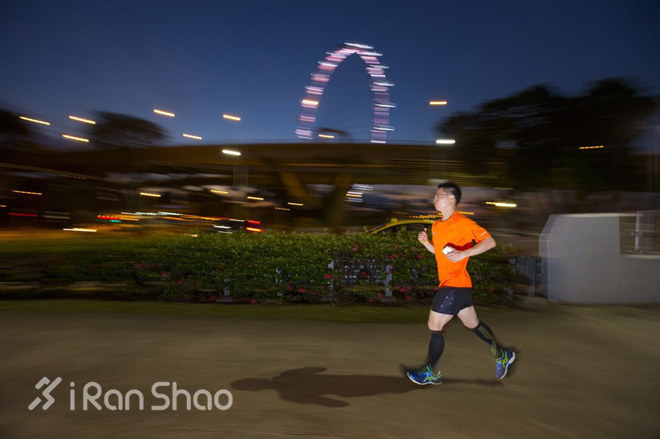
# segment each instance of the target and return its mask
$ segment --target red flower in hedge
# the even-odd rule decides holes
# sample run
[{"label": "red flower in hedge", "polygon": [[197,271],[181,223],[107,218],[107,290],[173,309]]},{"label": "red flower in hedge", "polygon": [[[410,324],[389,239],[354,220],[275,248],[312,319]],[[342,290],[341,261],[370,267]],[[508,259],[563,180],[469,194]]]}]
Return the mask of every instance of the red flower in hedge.
[{"label": "red flower in hedge", "polygon": [[332,275],[330,274],[325,274],[324,276],[324,280],[325,279],[327,280],[332,278]]},{"label": "red flower in hedge", "polygon": [[257,302],[257,300],[255,299],[251,299],[250,302],[252,304],[256,304]]},{"label": "red flower in hedge", "polygon": [[406,294],[405,297],[406,300],[408,301],[412,301],[412,297],[410,295]]},{"label": "red flower in hedge", "polygon": [[305,292],[306,294],[306,289],[304,288],[299,288],[298,291],[299,292],[304,294]]},{"label": "red flower in hedge", "polygon": [[211,296],[210,299],[211,302],[216,302],[217,297],[216,296],[215,294]]}]

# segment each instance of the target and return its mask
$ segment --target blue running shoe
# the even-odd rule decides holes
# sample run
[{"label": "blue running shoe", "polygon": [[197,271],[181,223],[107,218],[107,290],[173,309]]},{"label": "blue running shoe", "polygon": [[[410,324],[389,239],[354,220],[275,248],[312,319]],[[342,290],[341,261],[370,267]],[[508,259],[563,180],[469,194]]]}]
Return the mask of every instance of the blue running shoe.
[{"label": "blue running shoe", "polygon": [[515,360],[516,356],[514,351],[504,347],[501,351],[501,356],[496,359],[496,372],[495,376],[499,379],[503,379],[506,375],[510,366]]},{"label": "blue running shoe", "polygon": [[440,373],[435,374],[429,364],[425,366],[416,370],[411,370],[406,373],[409,379],[415,383],[419,385],[441,384],[442,378]]}]

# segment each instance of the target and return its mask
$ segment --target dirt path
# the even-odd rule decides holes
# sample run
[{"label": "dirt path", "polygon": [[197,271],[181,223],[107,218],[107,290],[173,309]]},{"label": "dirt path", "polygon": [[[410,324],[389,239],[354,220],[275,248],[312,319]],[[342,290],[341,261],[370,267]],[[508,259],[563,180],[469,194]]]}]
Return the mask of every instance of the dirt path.
[{"label": "dirt path", "polygon": [[[495,382],[488,347],[456,321],[449,327],[442,367],[446,383],[432,388],[416,386],[399,375],[399,363],[415,364],[424,359],[428,336],[423,324],[341,324],[287,321],[273,322],[161,316],[66,314],[0,311],[0,414],[0,438],[37,437],[284,438],[580,438],[660,438],[660,422],[657,416],[660,399],[660,310],[623,307],[568,307],[547,305],[533,311],[482,309],[480,314],[502,340],[520,346],[521,356],[511,376],[503,382]],[[153,410],[165,402],[150,390],[156,382],[177,383],[178,390],[219,392],[217,405],[228,409],[186,410],[186,395],[177,397],[178,410]],[[101,411],[90,404],[83,410],[84,386],[96,382],[111,406],[119,404],[116,389],[123,395],[134,388],[144,395],[144,410],[139,411],[137,397],[130,399],[130,410],[110,411],[100,396]],[[63,381],[50,392],[55,401],[47,410],[41,409],[47,398],[34,387],[43,376]],[[173,384],[162,385],[156,391],[171,396]],[[38,396],[42,399],[31,412],[27,406]],[[196,401],[203,406],[208,400],[202,392]],[[75,410],[69,405],[74,391]],[[88,387],[90,395],[98,387]],[[234,398],[229,406],[228,393]]]}]

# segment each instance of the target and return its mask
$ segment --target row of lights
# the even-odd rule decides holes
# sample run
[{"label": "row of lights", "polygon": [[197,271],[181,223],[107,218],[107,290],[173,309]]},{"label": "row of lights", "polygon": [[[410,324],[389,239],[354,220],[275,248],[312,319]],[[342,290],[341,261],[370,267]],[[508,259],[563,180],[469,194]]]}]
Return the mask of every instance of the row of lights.
[{"label": "row of lights", "polygon": [[[78,116],[68,115],[69,119],[79,122],[94,125],[97,123],[93,120],[84,118]],[[50,126],[50,122],[45,121],[24,116],[20,116],[20,119],[33,123]],[[89,139],[62,133],[62,137],[71,140],[85,143],[89,143]],[[175,118],[176,114],[172,112],[159,109],[153,109],[153,113],[166,117]],[[302,101],[303,106],[307,106],[313,108],[317,108],[319,104],[318,100],[304,99]],[[243,119],[240,116],[224,113],[222,119],[239,122]],[[432,100],[428,102],[430,106],[445,106],[449,103],[445,100]],[[451,139],[437,139],[435,144],[455,144],[455,140]],[[202,140],[202,137],[194,134],[184,133],[181,136],[195,140]],[[335,135],[325,134],[318,134],[318,138],[330,139],[334,139]],[[593,147],[582,147],[579,149],[592,149],[601,148],[604,146],[597,146]],[[239,153],[233,155],[241,155]]]},{"label": "row of lights", "polygon": [[[153,109],[153,112],[156,114],[167,117],[174,118],[176,117],[176,114],[171,112],[159,109]],[[221,115],[223,119],[232,121],[239,122],[243,119],[239,116],[234,115],[225,113]],[[203,138],[198,135],[186,133],[181,134],[183,137],[195,140],[202,140]]]},{"label": "row of lights", "polygon": [[[39,196],[43,196],[43,193],[39,192],[26,191],[20,190],[12,190],[13,194],[14,193],[25,195]],[[141,191],[138,195],[150,198],[160,198],[163,196],[158,193]],[[258,201],[264,201],[264,197],[252,196],[245,197],[249,200]],[[227,195],[230,193],[226,191],[216,190],[211,190],[212,193],[223,195]],[[304,205],[303,203],[291,202],[286,203],[290,206],[303,207]],[[278,210],[291,210],[288,208],[275,208]],[[0,207],[6,207],[4,204]]]},{"label": "row of lights", "polygon": [[[453,139],[438,139],[434,142],[439,145],[452,145],[456,143],[457,142]],[[428,102],[429,106],[446,106],[449,102],[445,100],[432,100]]]},{"label": "row of lights", "polygon": [[[49,126],[52,124],[47,121],[32,118],[24,116],[19,116],[20,119],[29,122],[42,125]],[[66,139],[85,143],[89,143],[89,139],[71,135],[67,134],[62,134],[62,137]],[[69,115],[69,119],[80,122],[93,125],[97,123],[95,121],[83,118],[77,116]]]},{"label": "row of lights", "polygon": [[[152,198],[161,198],[162,196],[161,194],[149,192],[139,192],[139,195]],[[262,197],[256,196],[246,196],[246,199],[254,201],[262,201],[266,200]],[[210,190],[211,193],[222,195],[229,195],[228,191],[217,190],[213,189],[215,190]],[[303,207],[304,205],[303,203],[291,202],[286,203],[290,206]],[[287,208],[275,208],[278,210],[285,210],[287,211],[291,209]]]},{"label": "row of lights", "polygon": [[[20,119],[28,122],[46,126],[51,126],[50,122],[25,116],[19,116]],[[74,121],[84,123],[90,125],[95,125],[96,121],[78,116],[70,115],[67,117]],[[84,143],[89,143],[89,139],[68,134],[62,134],[61,136],[66,139]],[[174,118],[176,114],[163,110],[157,109],[153,109],[153,113],[163,116]],[[222,115],[223,119],[238,122],[242,120],[240,116],[225,113]],[[197,135],[187,133],[183,133],[182,136],[191,139],[198,140],[202,140],[202,137]]]}]

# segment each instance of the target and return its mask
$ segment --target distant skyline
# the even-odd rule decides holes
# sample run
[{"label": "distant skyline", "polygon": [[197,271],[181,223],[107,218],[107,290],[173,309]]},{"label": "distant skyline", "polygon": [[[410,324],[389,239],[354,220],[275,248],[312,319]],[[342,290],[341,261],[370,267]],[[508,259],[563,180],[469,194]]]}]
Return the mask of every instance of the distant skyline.
[{"label": "distant skyline", "polygon": [[[0,107],[52,123],[50,127],[35,126],[34,130],[58,137],[63,144],[78,148],[91,147],[61,139],[61,133],[84,137],[87,126],[69,119],[69,115],[94,119],[94,111],[118,112],[158,123],[169,134],[168,145],[298,141],[295,132],[304,90],[320,59],[345,41],[366,43],[382,54],[381,62],[388,66],[387,79],[395,83],[389,97],[396,106],[390,113],[390,123],[396,130],[388,135],[388,143],[434,142],[437,122],[458,112],[472,111],[488,100],[504,97],[537,84],[550,84],[559,93],[573,96],[586,90],[593,82],[610,77],[626,77],[646,95],[660,96],[660,4],[656,1],[561,0],[553,2],[493,1],[282,1],[120,1],[97,3],[78,1],[31,1],[5,0],[0,8]],[[371,94],[363,61],[354,55],[338,66],[324,93],[318,110],[317,126],[346,131],[355,139],[368,141],[371,116]],[[174,119],[153,113],[154,107],[177,114]],[[427,104],[432,99],[448,100],[448,106],[432,107]],[[221,118],[224,113],[241,116],[241,122]],[[202,140],[183,137],[183,133],[201,136]]]}]

